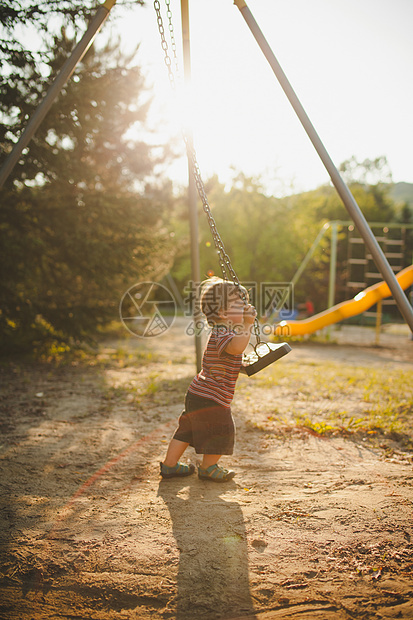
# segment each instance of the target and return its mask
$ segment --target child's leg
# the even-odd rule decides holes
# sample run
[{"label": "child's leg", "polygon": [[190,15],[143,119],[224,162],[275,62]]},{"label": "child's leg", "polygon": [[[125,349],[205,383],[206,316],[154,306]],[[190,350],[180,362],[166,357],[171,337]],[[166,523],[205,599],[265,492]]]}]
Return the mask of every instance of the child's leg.
[{"label": "child's leg", "polygon": [[235,475],[235,471],[225,469],[225,468],[218,466],[218,461],[221,457],[221,455],[214,455],[204,454],[202,464],[198,468],[198,475],[200,479],[207,480],[211,480],[217,482],[226,482],[231,480]]},{"label": "child's leg", "polygon": [[203,457],[202,463],[201,465],[203,469],[207,469],[209,467],[218,463],[218,461],[221,457],[221,455],[216,455],[204,454]]},{"label": "child's leg", "polygon": [[172,438],[168,447],[167,453],[165,458],[163,462],[166,466],[170,467],[174,467],[177,463],[189,445],[189,443],[183,442],[179,440]]}]

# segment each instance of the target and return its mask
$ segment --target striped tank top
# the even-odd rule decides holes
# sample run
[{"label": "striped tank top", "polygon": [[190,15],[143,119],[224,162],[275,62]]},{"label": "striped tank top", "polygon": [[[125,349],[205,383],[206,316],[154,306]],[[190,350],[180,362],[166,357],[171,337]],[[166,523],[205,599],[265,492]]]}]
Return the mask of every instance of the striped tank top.
[{"label": "striped tank top", "polygon": [[232,355],[225,352],[225,348],[235,335],[235,333],[224,326],[214,326],[211,332],[203,355],[201,371],[194,378],[188,389],[189,392],[198,396],[213,400],[225,407],[229,407],[232,401],[234,395],[235,387],[242,363],[242,354],[236,355]]}]

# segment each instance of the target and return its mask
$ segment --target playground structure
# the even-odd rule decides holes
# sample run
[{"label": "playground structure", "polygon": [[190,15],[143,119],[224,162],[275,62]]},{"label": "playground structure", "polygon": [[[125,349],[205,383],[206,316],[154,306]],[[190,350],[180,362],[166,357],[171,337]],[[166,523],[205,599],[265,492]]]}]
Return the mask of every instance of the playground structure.
[{"label": "playground structure", "polygon": [[[375,266],[371,255],[367,250],[355,227],[349,223],[347,229],[346,286],[346,297],[359,292],[376,284],[382,279]],[[413,262],[413,224],[405,224],[370,222],[369,224],[391,267],[396,274]],[[383,299],[383,314],[385,309],[394,316],[395,300],[391,297]],[[373,316],[374,313],[365,312],[364,317]]]},{"label": "playground structure", "polygon": [[[313,333],[334,323],[362,314],[366,317],[374,317],[376,321],[376,330],[378,334],[383,318],[383,306],[387,304],[394,307],[394,301],[389,290],[380,279],[380,274],[375,270],[372,258],[351,221],[334,220],[324,223],[315,240],[302,261],[291,281],[291,286],[295,287],[325,235],[330,232],[331,236],[330,267],[327,309],[316,315],[300,320],[285,320],[278,323],[276,330],[279,334],[295,336]],[[412,240],[407,238],[413,233],[413,224],[370,222],[371,229],[377,231],[376,239],[380,243],[384,253],[392,268],[402,289],[406,291],[413,283],[413,266],[407,266],[412,258]],[[335,305],[337,273],[339,233],[344,234],[345,231],[346,237],[343,242],[345,252],[346,292],[356,292],[353,298]],[[282,312],[285,301],[282,297],[270,319],[276,320],[278,314]],[[374,305],[377,305],[377,312],[368,312]]]},{"label": "playground structure", "polygon": [[[293,89],[244,0],[233,0],[263,53],[325,167],[342,201],[359,232],[364,243],[385,282],[383,292],[380,285],[373,285],[372,289],[381,291],[382,298],[392,294],[403,317],[413,333],[413,311],[393,270],[353,196],[336,168]],[[107,0],[99,8],[87,31],[76,47],[51,86],[48,92],[0,170],[0,187],[2,187],[62,88],[86,53],[117,0]],[[193,267],[192,280],[199,283],[199,260],[197,242],[197,213],[194,191],[196,187],[209,221],[212,235],[220,257],[220,262],[224,279],[228,276],[238,284],[238,279],[227,254],[212,217],[192,145],[192,137],[187,133],[184,137],[187,149],[189,170],[189,205],[191,236],[191,260]],[[185,78],[188,83],[190,77],[189,30],[189,19],[188,0],[181,0],[181,7]],[[165,30],[162,24],[159,0],[155,0],[154,5],[157,13],[158,23],[170,81],[173,87],[174,78],[167,44],[164,35]],[[196,337],[197,365],[200,369],[201,353],[201,341]],[[337,316],[333,308],[327,312],[330,317],[340,316],[340,311]],[[373,292],[369,290],[368,300],[375,298]],[[258,347],[259,343],[259,327],[256,333]],[[352,304],[357,301],[358,294],[352,302],[344,302]],[[170,21],[170,33],[173,34]]]},{"label": "playground structure", "polygon": [[[391,295],[390,290],[386,282],[379,282],[359,293],[352,299],[338,304],[322,312],[302,320],[281,321],[275,328],[275,334],[279,334],[283,336],[299,336],[311,334],[326,327],[367,311],[376,304],[381,305],[380,302]],[[397,279],[402,289],[405,290],[413,284],[413,264],[403,270],[397,275]]]}]

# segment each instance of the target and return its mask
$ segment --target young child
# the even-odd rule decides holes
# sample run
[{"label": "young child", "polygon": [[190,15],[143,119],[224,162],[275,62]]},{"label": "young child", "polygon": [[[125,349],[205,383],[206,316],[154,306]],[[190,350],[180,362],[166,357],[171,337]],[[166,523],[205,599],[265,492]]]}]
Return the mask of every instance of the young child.
[{"label": "young child", "polygon": [[234,477],[235,473],[217,465],[221,455],[229,455],[233,453],[235,429],[230,407],[233,397],[236,383],[242,364],[242,355],[249,342],[256,313],[256,309],[243,299],[242,291],[248,301],[248,294],[245,288],[219,278],[211,278],[203,283],[201,298],[201,309],[212,329],[202,360],[202,370],[195,376],[188,389],[185,400],[185,409],[179,419],[179,424],[169,445],[165,459],[160,465],[160,473],[163,478],[192,475],[195,470],[195,466],[180,463],[179,459],[189,445],[193,446],[197,454],[203,454],[202,462],[198,467],[198,478],[219,482],[226,482]]}]

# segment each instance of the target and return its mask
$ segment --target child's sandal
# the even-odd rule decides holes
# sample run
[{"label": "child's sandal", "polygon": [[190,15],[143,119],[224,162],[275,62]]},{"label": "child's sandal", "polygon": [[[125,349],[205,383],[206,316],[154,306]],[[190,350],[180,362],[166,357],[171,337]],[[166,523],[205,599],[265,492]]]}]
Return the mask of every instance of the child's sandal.
[{"label": "child's sandal", "polygon": [[163,479],[164,478],[181,477],[185,477],[193,474],[195,470],[195,466],[191,464],[189,465],[183,464],[179,462],[174,466],[172,467],[164,465],[161,461],[160,466],[160,473]]},{"label": "child's sandal", "polygon": [[203,480],[209,480],[217,482],[226,482],[230,480],[235,476],[236,472],[231,470],[228,470],[215,464],[205,469],[198,465],[198,477]]}]

